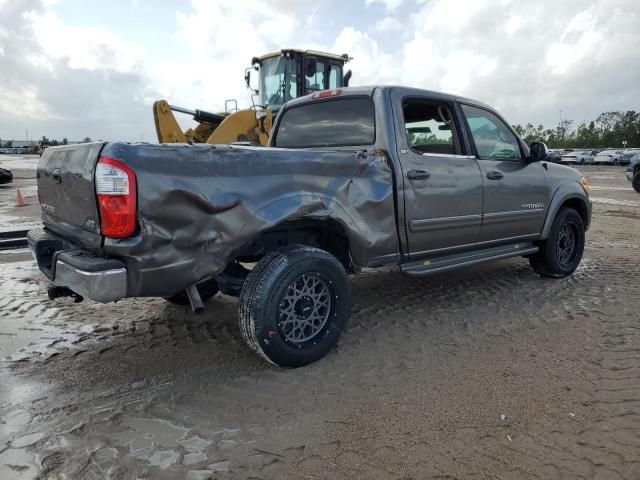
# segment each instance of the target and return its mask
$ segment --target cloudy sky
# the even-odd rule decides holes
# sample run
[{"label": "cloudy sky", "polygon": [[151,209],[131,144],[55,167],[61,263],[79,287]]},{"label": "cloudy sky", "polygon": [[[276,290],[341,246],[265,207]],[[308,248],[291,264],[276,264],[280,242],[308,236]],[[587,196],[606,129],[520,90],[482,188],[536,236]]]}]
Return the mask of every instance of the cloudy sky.
[{"label": "cloudy sky", "polygon": [[242,76],[253,56],[286,47],[311,48],[352,55],[353,85],[383,83],[400,84],[470,96],[495,106],[513,123],[540,123],[555,127],[560,116],[580,122],[608,110],[640,109],[640,8],[639,0],[539,0],[527,3],[517,0],[316,0],[312,2],[293,0],[95,0],[0,0],[0,138],[24,139],[27,128],[31,137],[82,139],[85,135],[95,139],[156,141],[151,108],[154,99],[167,98],[172,104],[213,111],[224,109],[224,99],[236,98],[242,107],[251,104]]}]

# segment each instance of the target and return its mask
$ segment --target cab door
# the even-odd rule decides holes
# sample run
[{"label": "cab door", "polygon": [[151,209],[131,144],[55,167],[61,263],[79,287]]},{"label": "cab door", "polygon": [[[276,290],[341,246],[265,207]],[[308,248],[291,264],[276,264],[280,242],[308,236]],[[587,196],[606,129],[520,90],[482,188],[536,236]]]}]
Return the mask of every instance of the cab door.
[{"label": "cab door", "polygon": [[396,138],[397,152],[402,171],[404,189],[403,193],[405,226],[410,258],[416,259],[457,249],[473,248],[477,241],[481,225],[483,189],[479,166],[475,157],[464,153],[460,133],[460,124],[455,118],[453,106],[450,102],[422,96],[403,96],[401,91],[395,90],[392,94],[396,123]]},{"label": "cab door", "polygon": [[480,245],[536,238],[541,232],[548,206],[546,205],[547,189],[543,167],[540,162],[529,163],[526,159],[520,142],[504,121],[493,112],[478,106],[461,104],[461,108],[464,115],[482,175],[484,202],[482,224],[478,241]]}]

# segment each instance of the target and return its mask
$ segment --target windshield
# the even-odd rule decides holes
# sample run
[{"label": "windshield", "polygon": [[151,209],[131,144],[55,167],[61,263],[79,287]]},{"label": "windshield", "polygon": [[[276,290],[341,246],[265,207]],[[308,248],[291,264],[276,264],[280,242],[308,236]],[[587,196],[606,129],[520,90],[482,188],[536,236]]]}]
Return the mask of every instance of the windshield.
[{"label": "windshield", "polygon": [[282,56],[278,56],[263,60],[260,67],[259,104],[264,107],[273,110],[277,110],[287,101],[296,97],[296,66],[294,61],[290,58]]}]

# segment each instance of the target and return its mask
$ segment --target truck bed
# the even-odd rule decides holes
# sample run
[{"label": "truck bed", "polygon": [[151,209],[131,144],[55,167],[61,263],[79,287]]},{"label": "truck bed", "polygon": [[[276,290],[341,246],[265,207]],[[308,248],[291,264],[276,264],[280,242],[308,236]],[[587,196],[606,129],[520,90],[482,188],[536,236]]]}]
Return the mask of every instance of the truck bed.
[{"label": "truck bed", "polygon": [[[94,143],[47,149],[38,167],[38,179],[45,228],[95,255],[124,261],[127,272],[127,296],[163,296],[175,293],[200,280],[221,272],[244,246],[262,232],[282,223],[303,217],[331,218],[344,225],[352,248],[354,265],[365,266],[373,258],[386,256],[398,252],[391,167],[384,155],[362,152],[331,150],[301,150],[217,145]],[[137,233],[130,238],[114,239],[101,235],[93,174],[100,155],[118,159],[134,170],[137,184]]]}]

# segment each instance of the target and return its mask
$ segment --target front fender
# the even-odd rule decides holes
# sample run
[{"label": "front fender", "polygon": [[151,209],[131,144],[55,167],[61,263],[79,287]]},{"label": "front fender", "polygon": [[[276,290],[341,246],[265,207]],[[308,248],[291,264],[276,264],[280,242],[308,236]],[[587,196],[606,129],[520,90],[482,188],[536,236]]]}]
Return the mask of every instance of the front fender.
[{"label": "front fender", "polygon": [[587,221],[584,226],[588,229],[591,219],[592,204],[584,190],[579,182],[565,182],[558,187],[552,195],[551,200],[540,238],[544,240],[549,236],[550,230],[554,220],[559,211],[566,202],[581,202],[586,214]]}]

